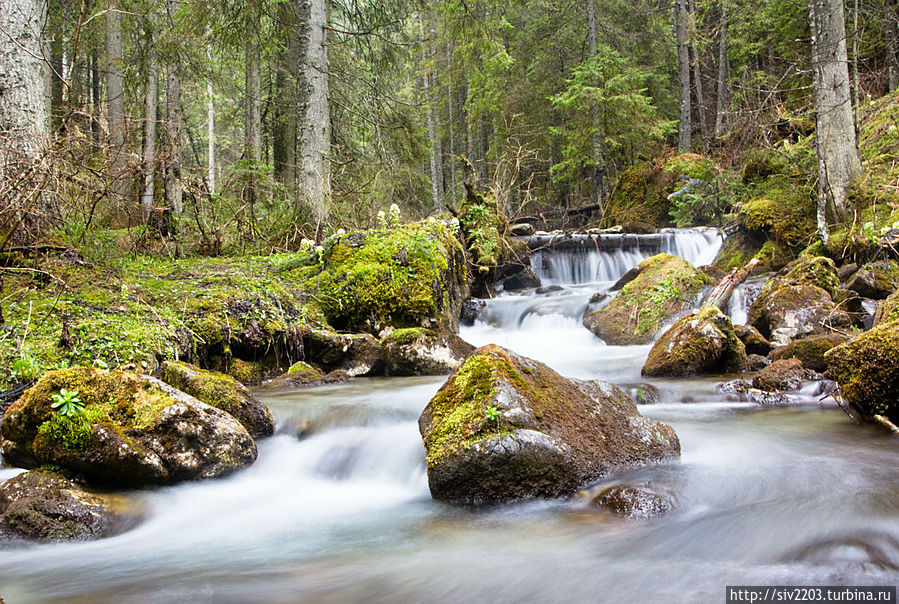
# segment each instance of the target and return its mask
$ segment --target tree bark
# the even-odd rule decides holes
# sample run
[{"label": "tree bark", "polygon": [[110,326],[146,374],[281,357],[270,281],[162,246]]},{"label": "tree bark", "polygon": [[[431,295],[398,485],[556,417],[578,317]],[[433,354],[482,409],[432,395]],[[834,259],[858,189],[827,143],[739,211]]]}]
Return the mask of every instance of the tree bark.
[{"label": "tree bark", "polygon": [[[602,130],[600,116],[600,108],[596,103],[591,108],[591,114],[593,131],[591,141],[593,160],[595,164],[593,172],[593,184],[592,205],[604,206],[606,198],[606,169],[603,150],[602,137]],[[588,26],[588,47],[590,58],[594,60],[598,52],[596,19],[595,16],[595,0],[586,0],[586,6]],[[594,80],[593,85],[598,87],[599,82]]]},{"label": "tree bark", "polygon": [[[16,238],[26,240],[40,235],[44,227],[55,220],[54,199],[48,191],[51,163],[47,158],[50,148],[50,77],[43,33],[46,26],[48,6],[46,0],[0,1],[0,184],[11,185],[0,200],[0,226],[6,233],[2,240],[3,246],[9,242],[14,231],[18,232]],[[11,182],[12,178],[20,179],[30,190],[22,191]]]},{"label": "tree bark", "polygon": [[809,0],[810,22],[812,30],[815,111],[816,115],[816,139],[819,164],[819,193],[818,226],[822,239],[826,240],[826,217],[824,210],[829,210],[837,221],[846,221],[848,214],[847,199],[851,182],[862,170],[853,117],[848,67],[843,0]]},{"label": "tree bark", "polygon": [[897,30],[897,18],[896,9],[894,5],[894,0],[883,0],[882,12],[883,18],[883,28],[887,50],[886,50],[888,70],[888,80],[889,92],[894,92],[899,86],[899,57],[896,56],[899,51],[899,30]]},{"label": "tree bark", "polygon": [[143,185],[141,199],[141,205],[142,215],[145,222],[149,221],[154,204],[156,160],[156,131],[158,111],[158,72],[157,57],[152,32],[148,37],[145,71],[146,83],[144,109],[144,138],[142,156]]},{"label": "tree bark", "polygon": [[[207,185],[210,196],[215,194],[216,190],[216,169],[215,146],[215,115],[214,92],[211,78],[207,82],[207,167],[208,171],[207,178]],[[207,59],[210,64],[212,63],[212,57],[211,46],[207,44]]]},{"label": "tree bark", "polygon": [[718,61],[717,93],[716,98],[716,112],[715,133],[716,139],[724,136],[725,124],[726,92],[726,81],[728,69],[727,40],[728,18],[726,0],[721,0],[721,13],[719,38]]},{"label": "tree bark", "polygon": [[759,263],[759,258],[752,258],[748,264],[741,268],[735,268],[719,282],[717,286],[713,289],[703,302],[704,305],[708,305],[715,306],[723,310],[725,309],[732,296],[734,290],[748,278],[752,271]]},{"label": "tree bark", "polygon": [[695,0],[689,0],[689,18],[690,34],[692,41],[690,45],[693,61],[693,85],[695,92],[697,111],[700,127],[700,133],[703,145],[705,145],[708,139],[708,133],[703,96],[700,59],[697,37]]},{"label": "tree bark", "polygon": [[[183,189],[181,179],[182,162],[181,157],[183,143],[181,93],[181,81],[180,77],[181,65],[179,60],[175,59],[168,67],[166,98],[166,104],[168,151],[168,158],[166,163],[165,186],[166,205],[171,208],[177,215],[182,212]],[[167,0],[167,8],[169,27],[174,28],[173,18],[180,8],[181,0]]]},{"label": "tree bark", "polygon": [[687,21],[686,0],[675,0],[674,11],[678,61],[679,103],[678,146],[678,153],[688,153],[691,149],[692,125],[691,116],[690,61],[687,36]]},{"label": "tree bark", "polygon": [[107,91],[107,111],[109,154],[110,159],[108,176],[110,181],[110,191],[113,195],[115,203],[120,210],[126,206],[129,186],[126,171],[125,141],[126,137],[125,104],[122,61],[123,55],[121,15],[114,0],[109,2],[106,14],[106,69]]},{"label": "tree bark", "polygon": [[255,175],[261,158],[261,103],[260,60],[258,44],[258,33],[254,15],[248,14],[246,26],[245,55],[245,101],[244,106],[245,116],[245,127],[244,156],[250,171],[246,191],[246,200],[252,206],[259,198],[258,183]]},{"label": "tree bark", "polygon": [[330,185],[330,144],[331,138],[329,100],[329,69],[327,39],[327,29],[329,21],[329,0],[299,0],[299,49],[300,63],[298,89],[298,131],[300,135],[298,145],[298,203],[307,208],[311,212],[317,231],[321,230],[328,216],[331,190]]},{"label": "tree bark", "polygon": [[281,48],[278,53],[275,77],[275,87],[276,91],[273,142],[274,176],[293,197],[296,193],[297,143],[297,86],[299,66],[299,43],[296,5],[284,2],[279,8],[279,29],[284,32]]},{"label": "tree bark", "polygon": [[442,147],[435,107],[436,103],[432,89],[436,87],[431,71],[431,63],[433,59],[433,54],[427,50],[431,44],[426,38],[422,18],[419,13],[419,25],[422,49],[420,60],[423,77],[423,93],[426,110],[427,129],[430,146],[429,160],[431,181],[432,199],[432,207],[439,212],[443,207],[443,180]]}]

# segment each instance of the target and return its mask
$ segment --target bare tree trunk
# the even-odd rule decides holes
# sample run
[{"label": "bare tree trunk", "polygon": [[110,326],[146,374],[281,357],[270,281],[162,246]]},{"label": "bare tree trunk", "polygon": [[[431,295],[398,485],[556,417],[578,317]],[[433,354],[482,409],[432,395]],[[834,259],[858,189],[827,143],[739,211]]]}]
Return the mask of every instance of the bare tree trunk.
[{"label": "bare tree trunk", "polygon": [[298,146],[298,202],[310,209],[319,232],[328,218],[331,191],[330,184],[330,142],[331,138],[329,100],[329,69],[327,39],[327,29],[329,22],[329,0],[300,0],[298,20],[300,25],[299,41],[300,51],[300,63],[298,93],[299,119],[297,128],[300,135]]},{"label": "bare tree trunk", "polygon": [[126,135],[125,104],[122,61],[123,56],[121,15],[114,0],[111,0],[106,12],[106,52],[107,112],[110,162],[109,167],[109,178],[111,182],[111,191],[119,208],[126,206],[129,187],[126,171],[126,156],[125,143]]},{"label": "bare tree trunk", "polygon": [[[591,140],[593,159],[595,163],[593,174],[593,187],[592,204],[601,206],[598,214],[602,215],[602,209],[605,204],[606,196],[606,169],[603,150],[602,137],[602,131],[599,107],[595,104],[591,107],[593,132]],[[597,30],[595,14],[595,0],[586,0],[586,6],[588,26],[588,48],[591,59],[595,58],[598,52],[597,37]],[[594,81],[594,86],[599,86],[598,82]]]},{"label": "bare tree trunk", "polygon": [[246,69],[245,74],[245,137],[244,152],[245,158],[249,164],[250,176],[247,186],[247,201],[251,205],[257,202],[259,197],[258,184],[255,174],[261,158],[261,103],[260,60],[258,44],[258,35],[254,15],[247,15],[245,50]]},{"label": "bare tree trunk", "polygon": [[156,165],[156,132],[158,109],[158,73],[157,58],[154,43],[150,33],[146,58],[146,81],[144,111],[144,138],[142,156],[143,188],[141,198],[141,206],[143,218],[145,222],[149,220],[154,204],[155,177]]},{"label": "bare tree trunk", "polygon": [[423,76],[423,93],[426,110],[427,129],[430,146],[429,160],[432,192],[432,207],[439,212],[443,207],[443,175],[441,139],[438,130],[438,119],[436,115],[434,95],[432,89],[436,87],[431,72],[431,63],[433,59],[433,54],[425,49],[430,48],[431,44],[426,38],[421,14],[418,15],[422,50],[420,59]]},{"label": "bare tree trunk", "polygon": [[703,145],[707,144],[708,137],[708,133],[703,95],[701,72],[700,57],[698,46],[696,20],[695,0],[689,0],[689,17],[690,33],[692,37],[692,43],[690,46],[692,53],[693,63],[693,87],[694,87],[702,141]]},{"label": "bare tree trunk", "polygon": [[93,139],[99,144],[102,139],[102,133],[100,120],[101,92],[99,61],[99,56],[95,47],[91,53],[91,100],[92,104],[91,113],[91,130],[93,135]]},{"label": "bare tree trunk", "polygon": [[678,60],[679,104],[678,153],[688,153],[691,149],[692,126],[691,117],[690,63],[687,39],[687,21],[686,0],[675,0],[675,24]]},{"label": "bare tree trunk", "polygon": [[[836,220],[845,221],[848,215],[847,199],[851,182],[862,170],[852,111],[846,43],[845,24],[842,0],[809,0],[815,82],[816,139],[819,162],[819,186],[824,185],[824,201]],[[826,216],[822,216],[821,197],[819,193],[818,225],[820,232]]]},{"label": "bare tree trunk", "polygon": [[56,30],[52,32],[52,38],[49,45],[50,46],[51,98],[51,106],[52,124],[55,131],[61,124],[62,118],[65,113],[64,102],[64,95],[65,81],[63,77],[63,35],[61,31]]},{"label": "bare tree trunk", "polygon": [[47,157],[50,147],[50,77],[43,33],[46,26],[48,6],[46,0],[0,1],[0,183],[12,185],[9,179],[16,178],[22,183],[33,183],[35,189],[20,193],[16,185],[6,189],[5,194],[0,200],[0,227],[6,232],[1,240],[4,246],[9,240],[15,230],[22,239],[38,236],[46,225],[55,221],[54,201],[48,190],[49,184],[47,176],[52,167]]},{"label": "bare tree trunk", "polygon": [[725,309],[732,296],[734,290],[748,278],[752,271],[760,262],[758,258],[752,258],[745,267],[732,269],[729,274],[725,276],[703,301],[703,305],[715,306],[723,310]]},{"label": "bare tree trunk", "polygon": [[[211,78],[207,82],[207,163],[208,167],[207,184],[210,195],[214,195],[216,191],[216,170],[215,147],[215,115],[214,92]],[[207,45],[207,59],[211,65],[212,59],[211,46]]]},{"label": "bare tree trunk", "polygon": [[894,5],[894,0],[882,0],[883,28],[887,50],[888,80],[889,92],[894,92],[899,86],[899,58],[896,57],[899,52],[899,31],[897,31],[897,18],[896,9]]},{"label": "bare tree trunk", "polygon": [[852,68],[853,74],[853,78],[852,97],[854,124],[857,130],[859,123],[859,85],[858,62],[858,23],[859,1],[855,0],[853,14],[853,64]]},{"label": "bare tree trunk", "polygon": [[[166,99],[167,131],[169,152],[166,167],[165,189],[166,203],[177,215],[183,211],[183,189],[181,180],[182,122],[180,63],[177,59],[168,68]],[[167,12],[170,27],[174,27],[173,17],[180,8],[181,0],[167,0]]]},{"label": "bare tree trunk", "polygon": [[[448,134],[449,150],[448,157],[450,177],[450,184],[448,194],[452,202],[454,202],[457,183],[456,178],[455,156],[456,154],[454,132],[455,127],[454,118],[454,97],[452,84],[450,81],[447,85],[448,128]],[[447,65],[450,65],[451,58],[448,52],[447,61]]]},{"label": "bare tree trunk", "polygon": [[717,139],[724,135],[725,124],[726,88],[726,81],[728,69],[727,38],[728,21],[726,0],[721,0],[721,10],[720,33],[718,55],[718,72],[717,83],[716,112],[715,135]]},{"label": "bare tree trunk", "polygon": [[274,110],[275,130],[273,134],[273,146],[274,174],[276,179],[283,184],[292,197],[296,196],[297,148],[297,83],[299,67],[299,51],[298,28],[296,6],[291,3],[283,3],[279,11],[279,28],[285,33],[282,47],[278,54],[275,77],[276,96]]}]

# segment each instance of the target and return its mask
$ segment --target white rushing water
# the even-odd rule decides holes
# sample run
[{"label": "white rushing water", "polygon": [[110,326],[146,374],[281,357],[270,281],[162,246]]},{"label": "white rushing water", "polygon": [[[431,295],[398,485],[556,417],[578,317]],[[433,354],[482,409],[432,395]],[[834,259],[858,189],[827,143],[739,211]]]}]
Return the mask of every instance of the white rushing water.
[{"label": "white rushing water", "polygon": [[[819,405],[813,389],[798,395],[796,407],[765,409],[721,397],[711,379],[656,380],[664,403],[641,407],[643,413],[674,425],[684,450],[679,461],[623,472],[605,481],[656,484],[675,494],[677,508],[661,518],[641,521],[620,520],[590,507],[585,497],[466,510],[430,499],[417,417],[445,378],[362,378],[345,384],[258,394],[277,417],[279,434],[259,441],[259,459],[253,466],[227,478],[142,491],[129,495],[147,509],[144,522],[129,532],[97,542],[0,549],[0,594],[8,604],[55,602],[135,604],[149,602],[633,602],[722,602],[726,584],[895,584],[899,565],[899,443],[877,430],[854,425],[832,404]],[[475,344],[495,342],[542,361],[566,375],[607,379],[626,386],[637,382],[648,347],[608,347],[580,325],[580,315],[593,292],[607,287],[612,278],[543,295],[503,295],[489,302],[479,322],[461,333]],[[294,436],[298,425],[309,426],[305,438]]]}]

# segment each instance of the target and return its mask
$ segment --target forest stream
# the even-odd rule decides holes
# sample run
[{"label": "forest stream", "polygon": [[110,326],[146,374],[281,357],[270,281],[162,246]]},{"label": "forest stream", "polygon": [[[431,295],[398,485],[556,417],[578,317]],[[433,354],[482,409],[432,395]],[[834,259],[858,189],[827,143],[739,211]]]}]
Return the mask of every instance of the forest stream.
[{"label": "forest stream", "polygon": [[[133,492],[146,509],[146,519],[131,531],[95,542],[28,546],[0,551],[0,586],[8,604],[60,601],[93,603],[362,601],[373,602],[686,602],[723,601],[726,585],[803,584],[894,585],[899,568],[899,469],[895,464],[899,441],[879,429],[853,423],[831,398],[820,401],[819,384],[808,382],[787,407],[767,408],[716,394],[717,378],[653,380],[662,400],[639,408],[644,415],[672,424],[681,439],[681,459],[621,473],[589,489],[622,482],[652,485],[671,494],[676,505],[669,513],[647,520],[625,520],[592,507],[588,496],[478,508],[453,507],[430,499],[424,453],[417,425],[418,415],[446,378],[358,378],[343,384],[257,394],[276,416],[278,433],[260,441],[257,463],[226,478]],[[636,251],[546,251],[533,255],[531,264],[544,283],[562,286],[553,292],[501,294],[488,302],[475,325],[462,328],[461,337],[476,345],[495,343],[544,362],[568,377],[606,379],[632,391],[644,383],[639,372],[650,346],[607,346],[580,324],[588,299],[652,253]],[[671,231],[667,251],[698,265],[711,263],[721,244],[720,234],[711,228]],[[729,309],[736,322],[743,322],[754,284],[739,288]],[[296,437],[297,425],[310,427],[305,438]],[[21,470],[2,469],[0,479],[10,478]]]}]

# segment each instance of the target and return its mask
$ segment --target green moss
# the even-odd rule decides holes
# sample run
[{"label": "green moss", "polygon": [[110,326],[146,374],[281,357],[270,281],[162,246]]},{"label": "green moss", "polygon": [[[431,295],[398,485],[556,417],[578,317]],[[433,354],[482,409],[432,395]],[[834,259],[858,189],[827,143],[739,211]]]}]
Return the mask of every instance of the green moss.
[{"label": "green moss", "polygon": [[98,408],[84,409],[70,417],[55,413],[39,427],[37,435],[33,445],[36,453],[43,458],[49,458],[49,455],[41,455],[41,451],[59,447],[69,452],[76,453],[85,450],[90,443],[92,426],[106,419],[106,414]]},{"label": "green moss", "polygon": [[627,168],[619,174],[617,182],[604,210],[602,225],[607,226],[632,222],[663,226],[671,225],[670,209],[671,205],[667,197],[674,189],[674,185],[677,175],[664,171],[658,162],[647,161]]},{"label": "green moss", "polygon": [[406,345],[411,344],[420,338],[427,331],[422,328],[401,328],[393,331],[385,337],[382,343],[395,343],[401,345]]},{"label": "green moss", "polygon": [[710,182],[714,181],[717,175],[717,166],[714,160],[710,157],[692,153],[684,153],[671,158],[664,163],[664,171],[675,176],[685,175],[692,179],[700,180],[706,182]]},{"label": "green moss", "polygon": [[239,415],[246,402],[247,391],[232,377],[223,373],[203,370],[184,362],[167,362],[162,367],[162,378],[165,382],[205,403],[235,416]]},{"label": "green moss", "polygon": [[771,176],[780,174],[783,175],[788,174],[792,171],[787,157],[773,150],[761,148],[751,149],[744,160],[741,177],[742,183],[748,185],[762,181]]},{"label": "green moss", "polygon": [[471,256],[471,261],[483,273],[502,264],[509,258],[510,252],[506,238],[508,227],[508,220],[500,210],[492,191],[486,195],[469,191],[457,211],[459,223],[465,236],[466,245]]},{"label": "green moss", "polygon": [[[704,306],[682,318],[663,334],[650,351],[642,371],[643,375],[656,376],[685,376],[706,373],[724,373],[744,369],[747,359],[744,345],[737,336],[729,320],[716,306]],[[710,337],[709,329],[713,330],[717,337]],[[718,347],[722,339],[724,344]]]},{"label": "green moss", "polygon": [[[821,256],[804,256],[787,267],[787,271],[783,278],[787,282],[791,284],[804,284],[817,286],[826,291],[833,297],[840,285],[836,266],[831,259]],[[777,282],[773,280],[766,283],[766,287],[776,285]]]}]

